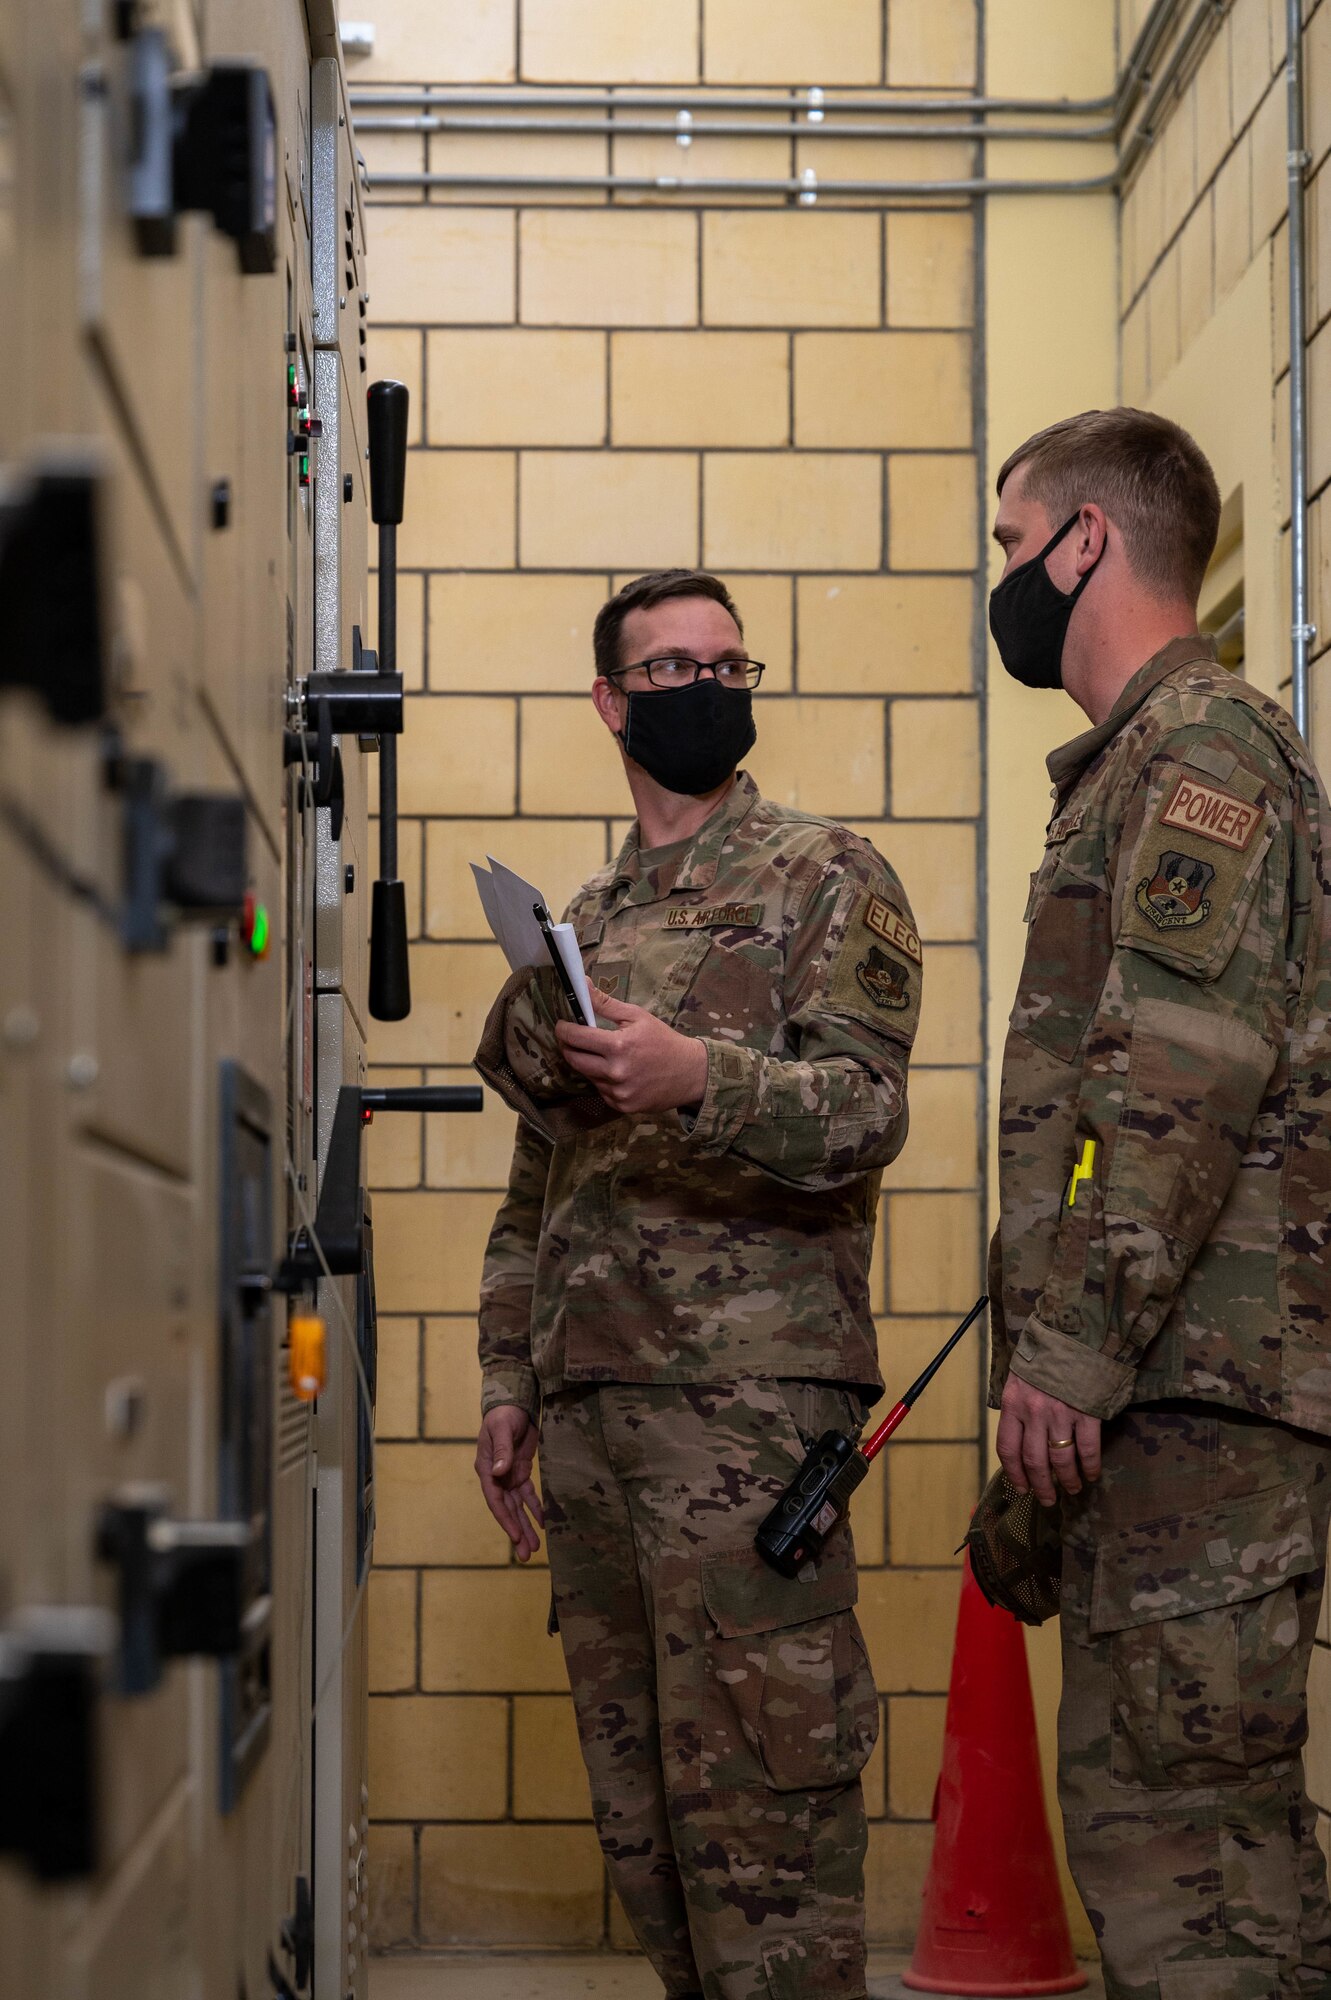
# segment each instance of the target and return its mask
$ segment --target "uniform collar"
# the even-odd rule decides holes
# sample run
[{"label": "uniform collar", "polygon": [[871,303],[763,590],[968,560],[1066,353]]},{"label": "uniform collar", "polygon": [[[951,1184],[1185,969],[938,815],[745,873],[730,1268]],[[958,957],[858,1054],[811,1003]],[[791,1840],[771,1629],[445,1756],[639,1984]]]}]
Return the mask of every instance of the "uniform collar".
[{"label": "uniform collar", "polygon": [[761,795],[748,773],[740,770],[726,796],[697,831],[678,859],[658,869],[641,868],[638,822],[634,821],[616,860],[611,890],[631,884],[630,901],[648,903],[661,899],[676,890],[708,888],[713,884],[727,839],[749,814]]},{"label": "uniform collar", "polygon": [[1216,663],[1217,653],[1214,639],[1208,635],[1193,635],[1172,640],[1129,679],[1106,720],[1053,751],[1047,759],[1047,767],[1058,797],[1062,798],[1098,754],[1109,744],[1165,678],[1187,665]]}]

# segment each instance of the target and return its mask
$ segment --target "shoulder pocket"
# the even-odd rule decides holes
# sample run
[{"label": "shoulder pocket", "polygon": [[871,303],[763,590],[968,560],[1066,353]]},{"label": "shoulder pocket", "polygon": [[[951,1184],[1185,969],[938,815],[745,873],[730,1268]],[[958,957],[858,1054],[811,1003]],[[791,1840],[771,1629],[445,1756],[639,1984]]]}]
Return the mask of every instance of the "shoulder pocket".
[{"label": "shoulder pocket", "polygon": [[1278,820],[1260,804],[1204,784],[1173,763],[1155,785],[1152,809],[1125,871],[1115,941],[1195,980],[1216,980],[1230,962],[1258,892]]},{"label": "shoulder pocket", "polygon": [[919,1024],[924,956],[918,933],[887,895],[851,877],[842,887],[824,947],[824,962],[819,977],[816,1005],[830,1013],[853,1018],[910,1046]]}]

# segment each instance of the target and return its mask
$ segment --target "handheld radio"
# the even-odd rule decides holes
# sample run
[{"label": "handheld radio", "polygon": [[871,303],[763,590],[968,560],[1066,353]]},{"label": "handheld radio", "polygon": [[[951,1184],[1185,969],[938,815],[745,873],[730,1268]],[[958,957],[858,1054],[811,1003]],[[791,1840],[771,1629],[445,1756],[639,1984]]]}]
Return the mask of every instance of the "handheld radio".
[{"label": "handheld radio", "polygon": [[870,1463],[895,1431],[940,1367],[989,1301],[983,1295],[941,1349],[865,1443],[859,1446],[855,1435],[828,1430],[810,1450],[803,1464],[759,1529],[754,1544],[765,1560],[782,1575],[793,1579],[806,1562],[820,1554],[830,1534],[846,1512],[853,1492],[867,1475]]}]

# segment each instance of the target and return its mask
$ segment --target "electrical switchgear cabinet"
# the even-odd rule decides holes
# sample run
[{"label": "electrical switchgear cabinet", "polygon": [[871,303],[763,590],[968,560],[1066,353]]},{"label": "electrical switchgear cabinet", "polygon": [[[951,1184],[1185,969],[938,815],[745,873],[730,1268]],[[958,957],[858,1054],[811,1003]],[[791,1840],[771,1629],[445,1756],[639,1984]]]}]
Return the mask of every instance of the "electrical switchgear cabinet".
[{"label": "electrical switchgear cabinet", "polygon": [[0,1410],[0,1991],[10,2000],[364,2000],[367,1913],[346,1892],[365,1878],[364,1579],[373,1502],[366,1388],[373,1380],[372,1282],[339,1276],[318,1288],[329,1327],[329,1382],[316,1416],[287,1379],[282,1254],[315,1214],[336,1087],[365,1076],[369,738],[334,734],[341,796],[326,802],[296,693],[310,672],[349,673],[366,621],[365,235],[362,196],[332,6],[316,0],[13,0],[0,14],[0,249],[0,581],[8,627],[0,675],[0,1251],[5,1273],[5,1390]]}]

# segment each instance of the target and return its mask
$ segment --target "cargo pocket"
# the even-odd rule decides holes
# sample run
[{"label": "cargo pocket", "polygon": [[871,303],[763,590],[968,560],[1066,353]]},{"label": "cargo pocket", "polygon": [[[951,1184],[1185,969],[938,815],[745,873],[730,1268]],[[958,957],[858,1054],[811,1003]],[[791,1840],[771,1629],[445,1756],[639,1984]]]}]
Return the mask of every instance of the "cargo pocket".
[{"label": "cargo pocket", "polygon": [[842,1548],[830,1550],[808,1582],[781,1578],[753,1550],[723,1551],[702,1558],[702,1595],[708,1622],[701,1732],[701,1784],[712,1791],[764,1786],[778,1792],[821,1789],[848,1783],[861,1770],[876,1740],[879,1720],[876,1689],[854,1608],[858,1589],[848,1537],[838,1536]]},{"label": "cargo pocket", "polygon": [[1238,1784],[1296,1755],[1307,1735],[1297,1579],[1320,1566],[1305,1490],[1297,1483],[1107,1537],[1096,1551],[1089,1631],[1111,1639],[1112,1780],[1116,1785],[1155,1790]]}]

